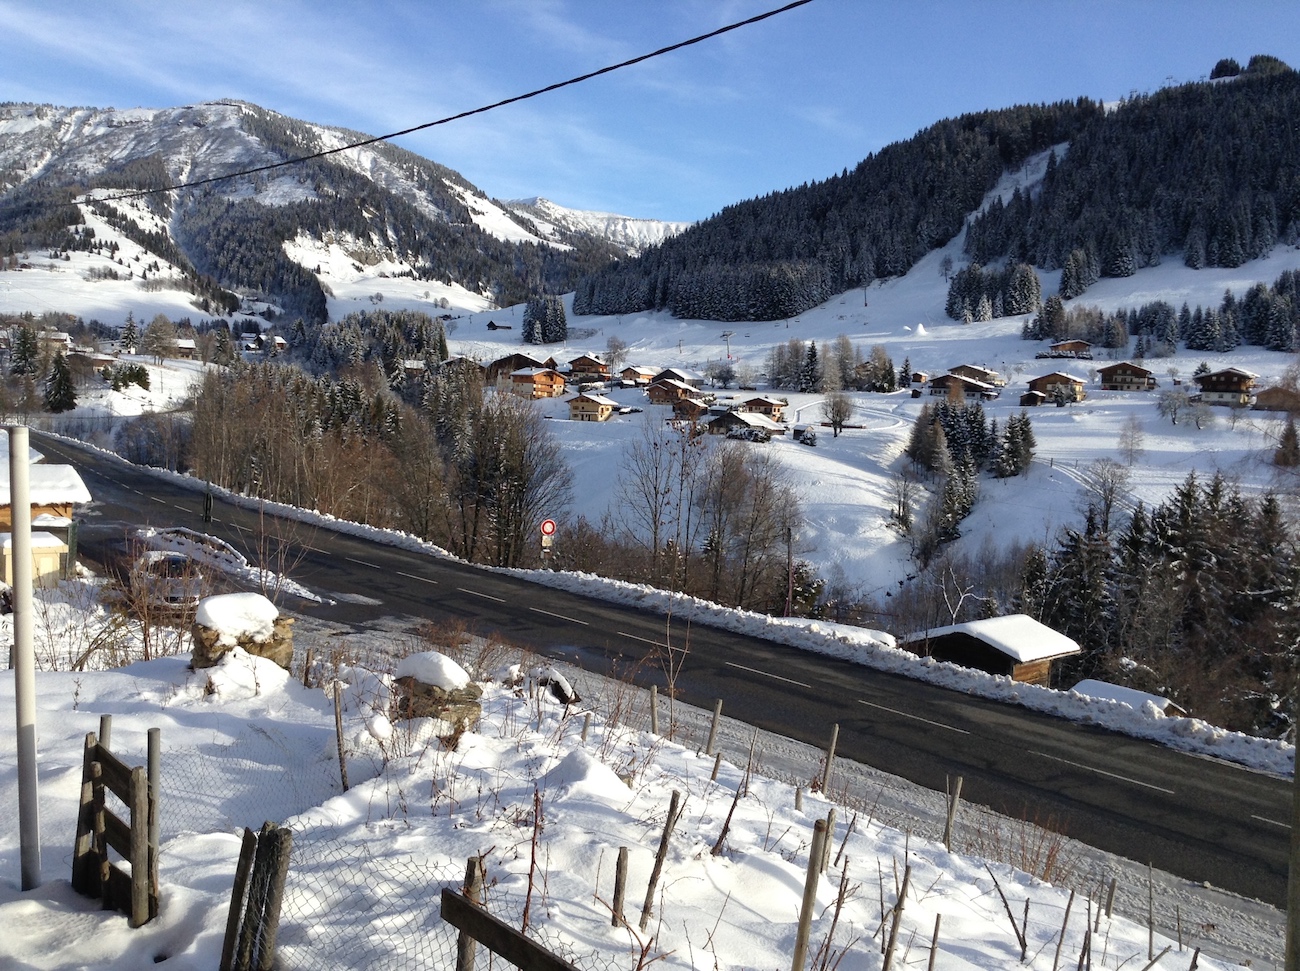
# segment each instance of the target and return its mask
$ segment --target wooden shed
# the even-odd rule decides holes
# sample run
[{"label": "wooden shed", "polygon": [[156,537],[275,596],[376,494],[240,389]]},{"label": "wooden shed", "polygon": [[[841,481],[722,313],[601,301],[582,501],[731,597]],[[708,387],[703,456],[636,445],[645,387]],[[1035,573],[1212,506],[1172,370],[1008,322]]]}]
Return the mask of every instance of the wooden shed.
[{"label": "wooden shed", "polygon": [[1014,614],[1000,617],[962,623],[912,634],[899,640],[899,646],[917,654],[1029,683],[1050,686],[1053,661],[1082,652],[1080,646],[1070,638],[1023,614]]}]

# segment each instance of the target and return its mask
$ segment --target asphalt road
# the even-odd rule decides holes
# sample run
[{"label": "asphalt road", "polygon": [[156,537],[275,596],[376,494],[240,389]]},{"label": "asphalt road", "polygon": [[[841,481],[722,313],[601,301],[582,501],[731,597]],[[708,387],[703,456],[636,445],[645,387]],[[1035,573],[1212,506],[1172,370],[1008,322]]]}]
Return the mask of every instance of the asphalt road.
[{"label": "asphalt road", "polygon": [[[839,723],[838,754],[942,791],[948,776],[963,776],[963,798],[1011,815],[1056,825],[1073,838],[1175,874],[1285,907],[1291,783],[1208,758],[1185,755],[1157,745],[695,623],[690,630],[688,652],[676,680],[679,698],[707,709],[720,697],[728,716],[823,748]],[[54,461],[76,465],[96,500],[83,521],[80,546],[88,556],[121,542],[128,525],[187,526],[219,536],[244,550],[254,563],[268,556],[296,581],[337,602],[325,606],[302,600],[285,605],[295,611],[358,628],[394,617],[461,623],[478,632],[496,631],[511,640],[601,673],[613,670],[667,688],[661,662],[665,617],[302,524],[284,524],[217,500],[212,524],[201,523],[202,494],[111,457],[39,435],[33,444]]]}]

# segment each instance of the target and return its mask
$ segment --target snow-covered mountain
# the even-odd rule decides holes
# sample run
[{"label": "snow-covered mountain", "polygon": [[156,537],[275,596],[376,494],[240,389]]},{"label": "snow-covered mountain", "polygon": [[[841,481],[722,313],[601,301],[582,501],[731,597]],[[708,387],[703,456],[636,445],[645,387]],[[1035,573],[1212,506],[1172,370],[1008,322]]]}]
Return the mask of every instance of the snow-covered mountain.
[{"label": "snow-covered mountain", "polygon": [[[288,166],[285,161],[328,152],[367,138],[362,133],[296,120],[242,101],[216,101],[171,108],[126,110],[9,103],[0,106],[0,236],[13,251],[100,250],[131,240],[151,255],[195,279],[205,275],[238,296],[263,298],[300,317],[322,313],[325,303],[316,263],[297,259],[304,252],[342,242],[352,263],[363,266],[387,263],[390,275],[462,288],[472,294],[513,302],[541,284],[552,291],[570,289],[579,275],[674,231],[668,224],[549,207],[528,211],[495,201],[459,173],[392,144],[378,142]],[[94,214],[114,222],[103,206],[104,197],[218,179],[188,190],[164,192],[146,199],[108,201],[135,224],[96,225],[93,238],[82,233]],[[228,173],[265,167],[255,175],[226,180]]]},{"label": "snow-covered mountain", "polygon": [[526,217],[535,225],[543,237],[559,240],[566,232],[603,238],[626,250],[629,255],[636,255],[645,249],[687,229],[692,222],[653,220],[603,212],[569,209],[541,196],[528,199],[511,201],[505,204],[508,210]]}]

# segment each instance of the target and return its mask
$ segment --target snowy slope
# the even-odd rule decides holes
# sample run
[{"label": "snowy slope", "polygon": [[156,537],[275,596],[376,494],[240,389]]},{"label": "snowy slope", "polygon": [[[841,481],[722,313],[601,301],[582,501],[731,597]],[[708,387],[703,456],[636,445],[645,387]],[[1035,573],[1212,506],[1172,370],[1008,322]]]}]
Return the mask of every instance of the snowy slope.
[{"label": "snowy slope", "polygon": [[512,201],[505,204],[509,209],[523,213],[546,235],[552,239],[559,231],[571,232],[603,238],[621,247],[630,255],[636,255],[645,249],[687,229],[692,223],[644,219],[615,214],[566,208],[544,198],[538,197],[532,199]]}]

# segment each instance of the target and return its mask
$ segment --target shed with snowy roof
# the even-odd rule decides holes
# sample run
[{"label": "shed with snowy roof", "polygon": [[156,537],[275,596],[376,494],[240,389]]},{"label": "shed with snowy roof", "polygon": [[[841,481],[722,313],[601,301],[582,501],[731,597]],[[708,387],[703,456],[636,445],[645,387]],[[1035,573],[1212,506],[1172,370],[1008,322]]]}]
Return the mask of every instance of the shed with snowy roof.
[{"label": "shed with snowy roof", "polygon": [[1082,650],[1075,641],[1022,613],[962,623],[911,634],[899,640],[899,646],[918,654],[1030,683],[1046,686],[1050,684],[1053,662],[1064,657],[1079,654]]}]

